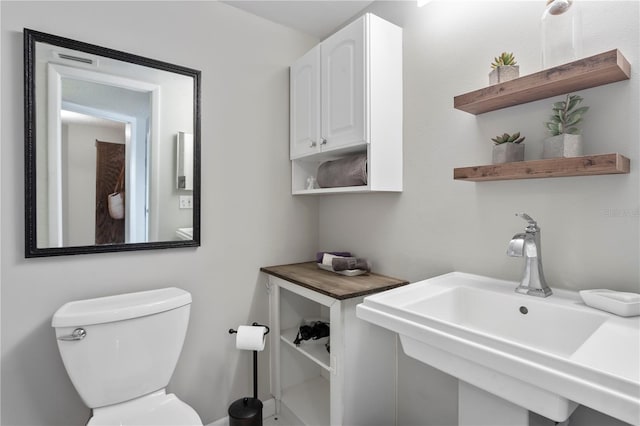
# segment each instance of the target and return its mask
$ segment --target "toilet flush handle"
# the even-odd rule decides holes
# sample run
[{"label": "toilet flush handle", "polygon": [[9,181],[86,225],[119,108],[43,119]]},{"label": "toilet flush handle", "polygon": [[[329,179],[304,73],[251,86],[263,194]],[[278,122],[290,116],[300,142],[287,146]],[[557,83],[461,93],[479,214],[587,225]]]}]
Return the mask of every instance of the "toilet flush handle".
[{"label": "toilet flush handle", "polygon": [[85,330],[82,328],[76,328],[71,334],[67,335],[60,336],[59,335],[58,340],[65,341],[77,341],[81,340],[85,338],[87,334]]}]

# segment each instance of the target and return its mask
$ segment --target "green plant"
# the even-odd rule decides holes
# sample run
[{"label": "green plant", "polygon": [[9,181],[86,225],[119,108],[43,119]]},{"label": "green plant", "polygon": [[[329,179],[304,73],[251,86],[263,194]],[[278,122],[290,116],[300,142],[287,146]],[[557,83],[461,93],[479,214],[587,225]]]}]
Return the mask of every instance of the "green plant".
[{"label": "green plant", "polygon": [[552,136],[564,134],[579,134],[579,130],[577,126],[582,120],[582,117],[589,107],[585,106],[579,108],[575,108],[583,101],[583,98],[577,95],[566,94],[567,95],[564,101],[554,103],[552,108],[553,114],[550,118],[551,121],[544,123]]},{"label": "green plant", "polygon": [[517,132],[512,135],[505,133],[501,136],[495,136],[497,137],[490,139],[493,141],[495,145],[499,145],[505,143],[511,143],[518,144],[524,141],[525,137],[524,136],[520,137],[520,132]]},{"label": "green plant", "polygon": [[500,56],[494,58],[494,62],[491,63],[491,68],[494,69],[500,66],[515,66],[517,63],[513,54],[513,53],[502,52]]}]

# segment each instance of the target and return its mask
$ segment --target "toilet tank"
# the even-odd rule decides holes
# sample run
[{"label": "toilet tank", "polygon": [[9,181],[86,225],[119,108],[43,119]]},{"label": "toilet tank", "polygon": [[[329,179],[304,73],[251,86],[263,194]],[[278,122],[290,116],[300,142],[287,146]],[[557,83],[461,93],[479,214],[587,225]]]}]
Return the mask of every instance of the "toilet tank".
[{"label": "toilet tank", "polygon": [[[191,294],[178,288],[161,289],[71,302],[64,305],[53,315],[52,324],[55,330],[59,350],[68,375],[85,404],[92,409],[126,401],[165,388],[171,378],[181,351],[189,321]],[[70,337],[77,328],[85,329],[86,337],[76,340],[61,340]]]}]

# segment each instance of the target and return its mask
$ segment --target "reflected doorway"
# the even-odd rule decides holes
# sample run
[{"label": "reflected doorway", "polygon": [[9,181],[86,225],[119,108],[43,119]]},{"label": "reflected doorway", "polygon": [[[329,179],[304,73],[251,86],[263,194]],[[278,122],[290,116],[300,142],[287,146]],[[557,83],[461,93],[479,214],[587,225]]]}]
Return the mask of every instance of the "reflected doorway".
[{"label": "reflected doorway", "polygon": [[[103,207],[98,201],[102,198],[101,187],[111,181],[115,184],[125,161],[125,148],[127,141],[129,123],[102,118],[78,112],[76,107],[76,111],[65,109],[61,110],[61,131],[62,171],[61,175],[62,199],[62,239],[64,244],[76,246],[94,244],[106,222],[101,219],[97,212]],[[110,177],[113,168],[104,164],[108,157],[118,161],[116,176]],[[107,145],[115,148],[101,148],[98,140],[113,141]],[[124,239],[124,220],[119,225],[122,229],[122,239]],[[102,203],[106,207],[107,199]],[[111,191],[115,186],[111,185]]]},{"label": "reflected doorway", "polygon": [[[111,210],[115,207],[109,205],[111,197],[117,200],[126,202],[124,181],[126,176],[125,153],[125,144],[119,143],[107,142],[96,140],[96,167],[95,182],[96,186],[95,209],[95,244],[120,244],[125,242],[125,234],[126,208],[122,218],[114,216]],[[122,199],[118,198],[122,194]]]},{"label": "reflected doorway", "polygon": [[[84,140],[90,143],[94,154],[92,160],[79,165],[81,170],[87,168],[86,164],[91,163],[95,173],[96,167],[95,140],[124,143],[124,161],[127,172],[125,177],[126,197],[124,204],[127,213],[124,221],[124,240],[107,238],[103,244],[141,243],[149,241],[151,228],[149,206],[154,197],[150,166],[151,147],[154,142],[151,127],[158,110],[156,103],[159,98],[157,86],[151,84],[105,75],[88,70],[77,69],[55,64],[48,64],[49,88],[48,116],[60,119],[50,121],[48,152],[48,191],[46,196],[48,209],[43,212],[49,223],[47,247],[71,247],[100,245],[95,238],[100,235],[100,229],[96,229],[96,219],[102,220],[96,212],[96,176],[93,172],[90,179],[86,173],[87,183],[93,185],[90,208],[82,211],[84,217],[81,221],[69,220],[75,213],[75,206],[67,206],[64,201],[71,197],[85,197],[85,192],[79,195],[67,193],[73,186],[62,186],[65,176],[75,171],[67,169],[78,164],[63,164],[63,154],[62,140],[65,136],[62,128],[68,115],[85,116],[85,120],[108,122],[124,129],[124,136],[112,136],[98,133]],[[81,238],[76,238],[79,232],[69,227],[82,229]],[[66,180],[73,185],[74,181]]]}]

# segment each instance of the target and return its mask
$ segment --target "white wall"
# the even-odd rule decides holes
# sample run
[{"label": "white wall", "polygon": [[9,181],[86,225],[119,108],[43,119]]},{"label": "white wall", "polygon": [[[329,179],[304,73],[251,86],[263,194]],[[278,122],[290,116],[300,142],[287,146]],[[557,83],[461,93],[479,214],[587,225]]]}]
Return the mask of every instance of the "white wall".
[{"label": "white wall", "polygon": [[[64,370],[50,324],[52,313],[69,300],[175,285],[190,291],[194,299],[186,342],[170,388],[199,412],[205,424],[225,416],[230,402],[251,392],[251,354],[239,354],[226,330],[253,321],[267,321],[267,294],[259,279],[259,267],[313,258],[317,241],[317,198],[291,198],[288,153],[288,65],[318,41],[309,37],[216,2],[0,2],[2,35],[1,104],[2,132],[1,136],[2,208],[1,214],[2,342],[2,425],[82,425],[90,414],[77,395]],[[24,260],[22,32],[23,26],[202,70],[202,246],[197,248],[34,259]],[[260,355],[260,397],[268,398],[268,353]]]},{"label": "white wall", "polygon": [[[527,211],[541,226],[545,273],[550,286],[577,290],[602,287],[640,292],[639,138],[640,59],[639,2],[575,2],[584,9],[586,56],[618,47],[631,63],[632,80],[578,92],[591,108],[585,117],[586,154],[619,152],[631,159],[631,173],[627,175],[473,183],[453,181],[453,168],[491,163],[491,136],[519,131],[526,135],[526,159],[540,159],[544,127],[553,98],[476,116],[453,109],[453,96],[487,86],[490,61],[502,51],[515,52],[522,76],[540,70],[539,22],[545,2],[434,1],[419,10],[414,3],[375,3],[369,10],[404,27],[404,192],[397,194],[334,195],[320,198],[320,250],[349,250],[372,260],[375,271],[415,281],[456,270],[519,281],[524,261],[505,256],[508,240],[526,224],[513,213]],[[454,425],[457,420],[457,381],[401,354],[399,369],[399,425]],[[577,425],[602,425],[604,420],[589,410],[579,409]]]}]

